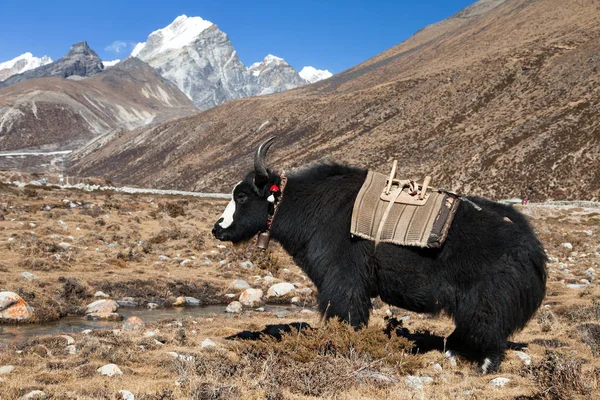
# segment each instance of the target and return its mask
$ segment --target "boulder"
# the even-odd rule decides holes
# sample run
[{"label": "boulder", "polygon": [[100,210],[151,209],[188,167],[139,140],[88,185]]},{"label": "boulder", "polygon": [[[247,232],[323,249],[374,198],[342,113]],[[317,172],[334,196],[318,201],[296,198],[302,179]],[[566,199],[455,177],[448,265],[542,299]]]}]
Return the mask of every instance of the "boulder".
[{"label": "boulder", "polygon": [[134,316],[130,316],[124,323],[123,326],[123,330],[130,331],[144,329],[145,325],[144,321],[138,317]]},{"label": "boulder", "polygon": [[0,292],[0,322],[17,322],[30,320],[33,315],[33,311],[25,301],[20,296],[15,293],[7,291]]},{"label": "boulder", "polygon": [[156,303],[149,303],[145,306],[149,309],[156,309],[160,306]]},{"label": "boulder", "polygon": [[0,366],[0,375],[5,375],[10,373],[14,371],[15,369],[15,367],[11,365],[3,365],[5,366]]},{"label": "boulder", "polygon": [[31,281],[37,279],[37,276],[29,272],[22,272],[21,275],[26,279]]},{"label": "boulder", "polygon": [[296,287],[292,284],[287,282],[281,282],[283,283],[279,283],[275,284],[268,289],[267,294],[267,298],[272,297],[281,297],[286,295],[295,291]]},{"label": "boulder", "polygon": [[201,348],[214,347],[216,347],[217,346],[215,342],[208,338],[206,338],[201,344]]},{"label": "boulder", "polygon": [[239,298],[239,302],[244,306],[249,307],[257,307],[263,304],[263,291],[260,289],[254,289],[250,288],[241,293]]},{"label": "boulder", "polygon": [[118,313],[90,313],[88,314],[87,315],[87,319],[92,320],[97,320],[116,321],[120,321],[124,318]]},{"label": "boulder", "polygon": [[135,400],[135,397],[133,393],[129,391],[125,390],[119,390],[119,394],[121,395],[121,399],[124,400]]},{"label": "boulder", "polygon": [[232,283],[228,286],[230,287],[237,290],[241,290],[242,291],[250,288],[250,285],[244,280],[238,280],[240,279],[230,282]]},{"label": "boulder", "polygon": [[232,301],[226,308],[226,312],[231,313],[238,313],[242,312],[243,307],[241,303],[237,301]]},{"label": "boulder", "polygon": [[241,268],[249,270],[254,270],[254,264],[250,261],[242,261],[244,262],[240,262],[240,264],[239,264]]},{"label": "boulder", "polygon": [[119,308],[119,304],[113,300],[101,299],[103,300],[98,300],[91,303],[86,306],[86,314],[98,314],[111,313],[115,313],[118,308]]},{"label": "boulder", "polygon": [[119,367],[115,364],[108,364],[96,369],[99,374],[111,377],[115,375],[122,375],[123,373]]},{"label": "boulder", "polygon": [[40,400],[47,399],[48,395],[44,392],[40,390],[34,390],[30,392],[19,398],[19,400]]},{"label": "boulder", "polygon": [[497,387],[503,387],[510,382],[511,382],[511,378],[499,377],[492,380],[488,383],[490,386]]},{"label": "boulder", "polygon": [[74,338],[70,336],[66,335],[59,335],[58,337],[65,339],[67,341],[67,345],[73,345],[75,342]]},{"label": "boulder", "polygon": [[183,305],[192,306],[199,306],[201,305],[201,301],[193,297],[187,296],[179,296],[181,297],[177,297],[176,301],[173,304],[173,306],[185,306]]}]

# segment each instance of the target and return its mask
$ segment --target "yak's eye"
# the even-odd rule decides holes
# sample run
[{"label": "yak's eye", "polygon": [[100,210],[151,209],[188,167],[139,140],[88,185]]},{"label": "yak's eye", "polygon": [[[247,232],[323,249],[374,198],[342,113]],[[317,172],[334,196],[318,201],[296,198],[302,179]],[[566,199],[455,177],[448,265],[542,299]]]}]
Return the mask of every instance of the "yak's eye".
[{"label": "yak's eye", "polygon": [[241,204],[245,202],[247,199],[247,195],[245,193],[241,192],[240,192],[238,193],[237,193],[235,197],[236,197],[236,201]]}]

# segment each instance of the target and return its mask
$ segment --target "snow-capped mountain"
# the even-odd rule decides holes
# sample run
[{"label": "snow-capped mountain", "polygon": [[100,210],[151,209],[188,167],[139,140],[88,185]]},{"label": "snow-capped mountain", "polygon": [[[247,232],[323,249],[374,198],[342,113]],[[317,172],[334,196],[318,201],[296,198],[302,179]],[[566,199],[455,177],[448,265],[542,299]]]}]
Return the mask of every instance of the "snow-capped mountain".
[{"label": "snow-capped mountain", "polygon": [[9,86],[22,81],[36,78],[51,77],[59,77],[66,78],[74,75],[77,76],[88,77],[103,71],[102,61],[94,51],[89,47],[86,41],[74,44],[70,49],[69,53],[62,58],[58,60],[18,74],[13,75],[0,83],[0,88]]},{"label": "snow-capped mountain", "polygon": [[115,59],[117,60],[107,61],[102,61],[103,64],[105,69],[111,67],[115,65],[121,61],[120,59]]},{"label": "snow-capped mountain", "polygon": [[240,60],[227,35],[211,22],[198,17],[188,17],[184,15],[178,17],[167,27],[152,32],[144,43],[138,43],[131,54],[156,68],[161,75],[176,84],[201,110],[208,109],[231,99],[278,92],[308,84],[293,68],[281,58],[269,55],[262,61],[254,64],[248,68]]},{"label": "snow-capped mountain", "polygon": [[322,80],[326,79],[332,76],[333,74],[327,70],[319,70],[311,66],[306,66],[300,71],[299,76],[309,83],[313,83]]},{"label": "snow-capped mountain", "polygon": [[4,62],[0,63],[0,81],[2,81],[13,75],[22,73],[29,70],[51,63],[52,61],[51,57],[45,56],[41,57],[41,58],[33,56],[31,52],[27,52],[11,60]]}]

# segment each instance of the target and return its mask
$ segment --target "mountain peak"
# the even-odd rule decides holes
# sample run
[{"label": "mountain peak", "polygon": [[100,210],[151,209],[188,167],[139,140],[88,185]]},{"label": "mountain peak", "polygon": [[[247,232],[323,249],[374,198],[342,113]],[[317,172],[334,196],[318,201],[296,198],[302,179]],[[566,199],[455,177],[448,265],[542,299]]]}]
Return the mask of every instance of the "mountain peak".
[{"label": "mountain peak", "polygon": [[48,56],[44,56],[40,58],[36,57],[30,52],[26,52],[10,60],[0,63],[0,81],[8,78],[13,75],[22,73],[29,70],[51,63],[52,59]]},{"label": "mountain peak", "polygon": [[[130,55],[136,57],[144,51],[150,51],[154,54],[160,53],[166,50],[169,50],[182,48],[194,42],[202,32],[214,25],[212,22],[205,20],[200,17],[188,17],[185,15],[179,15],[172,23],[165,27],[152,32],[148,37],[147,41],[142,43],[138,43]],[[153,46],[146,46],[150,44]]]},{"label": "mountain peak", "polygon": [[307,82],[312,83],[331,77],[333,75],[330,71],[326,70],[319,70],[311,66],[305,66],[299,73],[300,77],[307,81]]}]

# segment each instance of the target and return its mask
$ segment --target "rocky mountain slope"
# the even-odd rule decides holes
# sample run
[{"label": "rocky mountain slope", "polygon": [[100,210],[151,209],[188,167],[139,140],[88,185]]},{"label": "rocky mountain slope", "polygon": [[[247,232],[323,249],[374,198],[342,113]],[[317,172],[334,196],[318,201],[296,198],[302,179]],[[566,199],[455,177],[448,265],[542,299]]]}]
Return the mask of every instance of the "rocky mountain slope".
[{"label": "rocky mountain slope", "polygon": [[327,157],[387,172],[393,159],[398,159],[400,176],[420,178],[429,173],[434,177],[433,184],[459,192],[501,198],[529,195],[533,200],[564,198],[598,200],[600,196],[600,46],[600,12],[598,3],[555,0],[483,0],[449,19],[425,28],[406,41],[351,69],[309,86],[269,96],[236,100],[194,116],[126,133],[93,154],[77,159],[72,172],[82,175],[101,175],[118,182],[157,187],[226,192],[251,165],[251,154],[259,142],[272,135],[278,136],[271,155],[271,164],[278,169],[305,165]]},{"label": "rocky mountain slope", "polygon": [[31,52],[27,52],[9,61],[0,63],[0,81],[2,81],[13,75],[22,73],[35,68],[51,63],[52,59],[48,56],[44,56],[40,58],[33,56]]},{"label": "rocky mountain slope", "polygon": [[178,17],[169,25],[150,34],[146,42],[137,44],[130,56],[137,57],[156,68],[160,74],[174,83],[202,110],[208,109],[232,99],[274,93],[308,84],[284,59],[269,55],[263,61],[246,68],[239,58],[228,36],[214,24],[199,17],[188,17],[183,15]]},{"label": "rocky mountain slope", "polygon": [[[195,105],[171,83],[157,74],[155,70],[136,58],[130,58],[101,73],[88,78],[79,80],[56,78],[31,79],[0,89],[0,150],[34,149],[57,150],[65,150],[77,148],[90,141],[104,135],[117,134],[122,131],[136,128],[143,125],[177,116],[188,115],[196,111]],[[75,71],[68,66],[65,70]],[[85,69],[82,64],[74,63]]]},{"label": "rocky mountain slope", "polygon": [[79,42],[72,46],[68,54],[64,57],[56,61],[25,72],[10,77],[0,83],[0,88],[9,86],[19,82],[31,79],[47,77],[56,77],[67,78],[74,75],[84,77],[91,76],[102,71],[104,67],[101,60],[95,52],[88,46],[87,42]]}]

